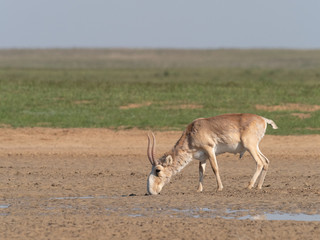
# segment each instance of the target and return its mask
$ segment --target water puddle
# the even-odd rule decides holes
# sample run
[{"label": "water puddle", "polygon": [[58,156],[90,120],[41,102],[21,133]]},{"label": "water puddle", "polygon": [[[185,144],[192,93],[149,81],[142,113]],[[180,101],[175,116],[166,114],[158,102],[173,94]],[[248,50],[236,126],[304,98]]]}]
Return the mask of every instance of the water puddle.
[{"label": "water puddle", "polygon": [[[101,214],[125,216],[132,217],[154,217],[191,218],[208,218],[246,220],[262,220],[295,221],[302,221],[306,222],[311,221],[315,221],[320,222],[320,214],[293,213],[271,210],[241,209],[235,209],[221,208],[213,209],[208,207],[198,208],[177,208],[171,207],[144,207],[142,203],[137,202],[132,208],[121,204],[117,207],[112,204],[112,206],[105,207],[101,206],[99,213]],[[40,215],[59,214],[60,211],[66,210],[77,211],[84,210],[90,215],[91,199],[118,199],[136,196],[134,193],[129,195],[115,196],[108,196],[104,195],[96,196],[77,196],[55,197],[40,200],[35,203],[37,207]],[[10,214],[10,209],[15,209],[15,207],[22,207],[14,204],[0,204],[0,216],[6,216]],[[84,200],[80,202],[73,200]],[[28,204],[28,201],[21,205]],[[106,201],[105,205],[109,205]]]},{"label": "water puddle", "polygon": [[8,209],[10,206],[10,204],[1,204],[0,206],[0,216],[7,216],[10,214],[7,212],[2,212],[1,210]]},{"label": "water puddle", "polygon": [[264,215],[266,218],[266,220],[276,220],[295,221],[320,221],[320,214],[316,214],[312,215],[300,213],[298,214],[279,213],[267,213]]},{"label": "water puddle", "polygon": [[150,211],[153,214],[170,216],[171,217],[180,217],[203,218],[218,218],[225,219],[248,220],[265,220],[294,221],[320,221],[320,214],[291,213],[287,213],[279,211],[273,212],[271,213],[267,212],[263,212],[259,214],[252,214],[251,211],[244,209],[238,210],[234,210],[228,209],[223,211],[221,210],[216,210],[208,208],[185,209],[171,208],[161,209],[156,210],[150,209],[140,209],[141,214],[137,209],[134,209],[133,213],[127,214],[127,216],[135,217],[150,216]]},{"label": "water puddle", "polygon": [[0,205],[0,209],[5,209],[10,207],[10,204],[3,204],[5,205]]},{"label": "water puddle", "polygon": [[247,220],[245,219],[254,220],[267,220],[272,221],[270,220],[287,221],[320,221],[320,214],[316,214],[294,213],[288,213],[280,211],[271,212],[267,212],[265,211],[259,214],[254,214],[249,211],[244,209],[240,210],[230,210],[228,209],[225,216],[222,216],[222,218],[229,219]]},{"label": "water puddle", "polygon": [[208,218],[244,220],[263,220],[296,221],[320,221],[320,214],[291,213],[289,213],[278,211],[269,212],[267,211],[260,211],[244,209],[237,210],[227,209],[221,209],[199,208],[190,209],[172,208],[136,208],[129,209],[116,208],[112,208],[108,207],[110,208],[105,208],[108,214],[118,214],[122,216],[137,217],[160,217],[158,216],[177,218]]}]

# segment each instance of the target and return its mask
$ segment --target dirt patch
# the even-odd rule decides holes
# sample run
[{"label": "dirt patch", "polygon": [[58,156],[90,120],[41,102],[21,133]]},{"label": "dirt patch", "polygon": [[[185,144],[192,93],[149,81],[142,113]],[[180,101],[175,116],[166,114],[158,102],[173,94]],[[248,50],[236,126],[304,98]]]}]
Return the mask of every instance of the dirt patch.
[{"label": "dirt patch", "polygon": [[293,113],[290,115],[297,117],[301,119],[306,119],[311,117],[311,114],[307,113]]},{"label": "dirt patch", "polygon": [[[296,136],[265,136],[260,145],[262,151],[269,159],[271,163],[262,191],[244,189],[254,172],[256,164],[247,153],[240,161],[237,156],[226,154],[217,156],[224,188],[223,192],[216,192],[216,180],[208,164],[203,193],[196,193],[198,178],[198,162],[193,161],[166,186],[159,196],[146,196],[146,181],[151,168],[146,156],[147,132],[138,130],[116,131],[105,129],[70,129],[24,128],[22,129],[0,129],[0,225],[1,239],[168,239],[302,239],[317,239],[320,234],[320,221],[293,220],[268,221],[268,214],[306,214],[311,217],[320,213],[320,174],[319,150],[320,135]],[[157,156],[171,148],[182,134],[178,131],[156,132],[157,144]]]},{"label": "dirt patch", "polygon": [[[172,110],[181,109],[200,109],[204,107],[202,105],[192,104],[185,104],[171,105],[164,103],[166,105],[162,108],[165,109],[174,109]],[[118,108],[123,109],[128,109],[139,108],[147,106],[149,106],[153,103],[151,102],[143,102],[145,103],[141,103],[129,104],[125,106],[121,106]]]},{"label": "dirt patch", "polygon": [[79,101],[74,101],[74,104],[80,105],[83,104],[91,104],[92,102],[93,101],[85,100],[77,100]]},{"label": "dirt patch", "polygon": [[138,103],[140,104],[135,103],[133,104],[129,104],[125,106],[121,106],[118,108],[123,109],[128,109],[139,108],[147,106],[149,106],[153,103],[151,102],[146,102],[142,103]]},{"label": "dirt patch", "polygon": [[178,105],[173,105],[165,106],[164,109],[202,109],[203,107],[203,105],[191,104],[182,104]]},{"label": "dirt patch", "polygon": [[308,112],[312,112],[320,110],[320,105],[309,105],[303,104],[289,103],[287,104],[270,106],[264,105],[255,105],[256,109],[259,110],[263,110],[272,112],[273,111],[297,111]]}]

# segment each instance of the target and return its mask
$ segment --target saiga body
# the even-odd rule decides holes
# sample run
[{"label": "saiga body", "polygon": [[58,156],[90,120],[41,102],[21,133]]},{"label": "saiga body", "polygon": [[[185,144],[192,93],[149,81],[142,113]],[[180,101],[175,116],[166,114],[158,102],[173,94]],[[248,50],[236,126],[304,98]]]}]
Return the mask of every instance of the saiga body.
[{"label": "saiga body", "polygon": [[152,195],[159,194],[165,184],[169,182],[172,176],[179,172],[190,162],[194,159],[199,160],[199,182],[198,191],[203,191],[203,179],[207,160],[209,161],[217,180],[217,190],[221,191],[223,187],[221,180],[216,156],[227,152],[236,154],[240,153],[240,159],[247,150],[256,162],[256,170],[252,178],[249,183],[248,188],[251,189],[260,175],[260,179],[258,185],[258,189],[261,189],[269,166],[269,160],[263,155],[259,149],[259,144],[265,133],[268,123],[275,129],[277,129],[276,125],[272,120],[253,114],[225,114],[209,118],[203,118],[197,119],[188,125],[186,129],[171,151],[164,154],[160,159],[156,160],[154,156],[155,154],[155,138],[153,134],[153,143],[151,148],[150,139],[148,135],[148,157],[152,165],[152,169],[148,178],[147,189],[148,193]]}]

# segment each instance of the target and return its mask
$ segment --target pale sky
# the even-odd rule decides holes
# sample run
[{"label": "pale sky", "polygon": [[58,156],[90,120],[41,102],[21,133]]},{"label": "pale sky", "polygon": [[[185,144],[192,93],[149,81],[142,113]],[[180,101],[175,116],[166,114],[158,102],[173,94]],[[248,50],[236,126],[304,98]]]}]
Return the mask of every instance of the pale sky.
[{"label": "pale sky", "polygon": [[320,0],[196,0],[64,0],[0,0],[0,48],[71,48],[92,47],[115,48],[225,48],[292,48],[309,49],[320,48]]}]

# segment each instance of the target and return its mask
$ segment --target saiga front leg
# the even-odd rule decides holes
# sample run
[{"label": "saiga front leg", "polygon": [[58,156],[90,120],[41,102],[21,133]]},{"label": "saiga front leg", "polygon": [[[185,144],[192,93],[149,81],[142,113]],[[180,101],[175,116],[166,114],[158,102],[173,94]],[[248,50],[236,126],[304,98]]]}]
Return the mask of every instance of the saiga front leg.
[{"label": "saiga front leg", "polygon": [[211,165],[213,171],[216,177],[217,183],[218,186],[217,191],[222,191],[223,187],[219,172],[218,164],[217,163],[216,156],[214,152],[212,147],[207,147],[203,148],[205,149],[208,156],[209,161]]},{"label": "saiga front leg", "polygon": [[203,190],[203,181],[205,170],[206,165],[206,161],[199,161],[199,186],[197,191],[200,192],[204,191]]}]

